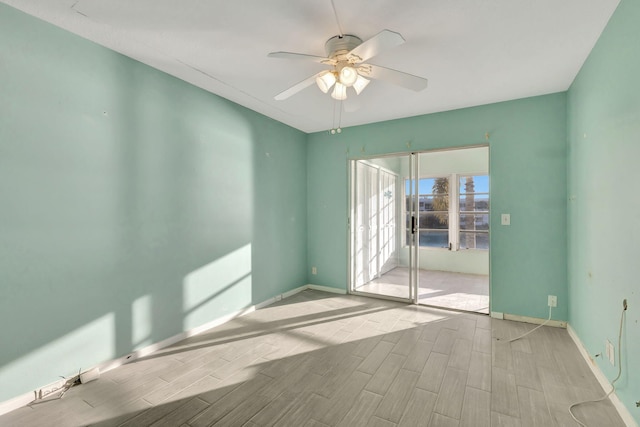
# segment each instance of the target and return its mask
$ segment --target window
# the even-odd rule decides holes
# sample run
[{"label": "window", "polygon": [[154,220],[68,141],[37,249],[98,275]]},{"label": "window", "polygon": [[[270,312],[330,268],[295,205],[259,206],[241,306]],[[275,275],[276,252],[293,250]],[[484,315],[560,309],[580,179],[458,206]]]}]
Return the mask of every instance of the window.
[{"label": "window", "polygon": [[459,179],[459,237],[458,241],[460,249],[489,249],[489,201],[488,176],[484,175],[479,176],[460,176]]},{"label": "window", "polygon": [[[418,239],[420,247],[443,248],[455,250],[474,249],[489,249],[489,192],[487,175],[466,175],[462,176],[454,175],[419,179],[418,189]],[[405,180],[405,197],[406,237],[405,244],[410,244],[411,218],[409,214],[411,209],[410,190],[411,180]]]}]

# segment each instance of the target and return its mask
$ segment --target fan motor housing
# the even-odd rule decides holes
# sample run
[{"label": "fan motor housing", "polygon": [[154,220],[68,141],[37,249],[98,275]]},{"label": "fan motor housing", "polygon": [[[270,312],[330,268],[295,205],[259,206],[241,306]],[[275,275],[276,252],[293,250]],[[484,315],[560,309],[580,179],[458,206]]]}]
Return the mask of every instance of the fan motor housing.
[{"label": "fan motor housing", "polygon": [[339,56],[346,54],[359,45],[363,42],[359,37],[352,35],[345,35],[339,36],[335,36],[329,39],[325,44],[325,50],[327,54],[327,57],[334,59]]}]

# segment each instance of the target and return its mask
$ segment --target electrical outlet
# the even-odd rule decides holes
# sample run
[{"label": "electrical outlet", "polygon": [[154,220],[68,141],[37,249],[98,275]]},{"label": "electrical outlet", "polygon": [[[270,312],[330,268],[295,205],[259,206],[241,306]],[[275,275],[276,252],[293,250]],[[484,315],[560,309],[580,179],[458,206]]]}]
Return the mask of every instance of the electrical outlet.
[{"label": "electrical outlet", "polygon": [[557,307],[557,296],[553,295],[548,295],[548,306],[551,307]]},{"label": "electrical outlet", "polygon": [[317,273],[317,269],[314,265],[311,269],[311,273],[314,275],[318,274]]},{"label": "electrical outlet", "polygon": [[606,342],[606,353],[609,361],[614,367],[615,365],[615,350],[613,345],[608,339]]}]

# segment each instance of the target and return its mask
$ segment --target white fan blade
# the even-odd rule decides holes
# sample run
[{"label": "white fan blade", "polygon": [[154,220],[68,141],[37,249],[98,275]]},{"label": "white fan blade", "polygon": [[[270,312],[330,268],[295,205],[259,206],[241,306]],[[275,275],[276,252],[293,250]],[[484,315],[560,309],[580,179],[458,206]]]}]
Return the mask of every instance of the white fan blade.
[{"label": "white fan blade", "polygon": [[287,59],[300,60],[305,60],[325,64],[332,64],[336,62],[329,58],[316,56],[314,55],[277,51],[279,52],[272,52],[268,54],[268,57],[275,58]]},{"label": "white fan blade", "polygon": [[427,79],[396,70],[374,65],[368,64],[359,68],[360,74],[374,79],[385,80],[400,86],[416,91],[420,91],[426,88],[428,83]]},{"label": "white fan blade", "polygon": [[362,43],[353,49],[347,54],[347,58],[351,61],[357,63],[363,62],[377,55],[385,49],[389,49],[404,43],[405,39],[399,33],[388,30],[382,30],[382,31]]},{"label": "white fan blade", "polygon": [[274,97],[274,99],[279,101],[284,100],[295,94],[300,91],[315,83],[315,79],[325,71],[323,71],[312,76],[304,80],[285,90]]}]

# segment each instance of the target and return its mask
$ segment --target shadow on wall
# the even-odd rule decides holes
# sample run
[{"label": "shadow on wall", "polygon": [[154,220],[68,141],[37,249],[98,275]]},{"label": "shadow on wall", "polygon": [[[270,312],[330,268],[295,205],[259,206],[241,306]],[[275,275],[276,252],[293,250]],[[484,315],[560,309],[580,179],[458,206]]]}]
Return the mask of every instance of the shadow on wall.
[{"label": "shadow on wall", "polygon": [[[14,183],[10,189],[2,187],[2,226],[0,309],[0,342],[7,343],[0,352],[0,403],[70,374],[126,354],[252,304],[251,259],[255,191],[253,171],[256,121],[243,109],[116,54],[83,44],[72,58],[36,51],[15,68],[46,60],[52,71],[25,94],[8,94],[16,104],[6,137],[1,139],[0,180]],[[71,91],[63,74],[72,69],[79,73]],[[19,116],[21,110],[30,110],[30,118]],[[38,94],[39,103],[29,95]]]},{"label": "shadow on wall", "polygon": [[[171,337],[306,283],[306,135],[286,126],[27,15],[0,3],[0,56],[12,58],[3,64],[0,104],[0,312],[0,403],[59,379]],[[47,64],[47,72],[41,74],[42,64]]]}]

